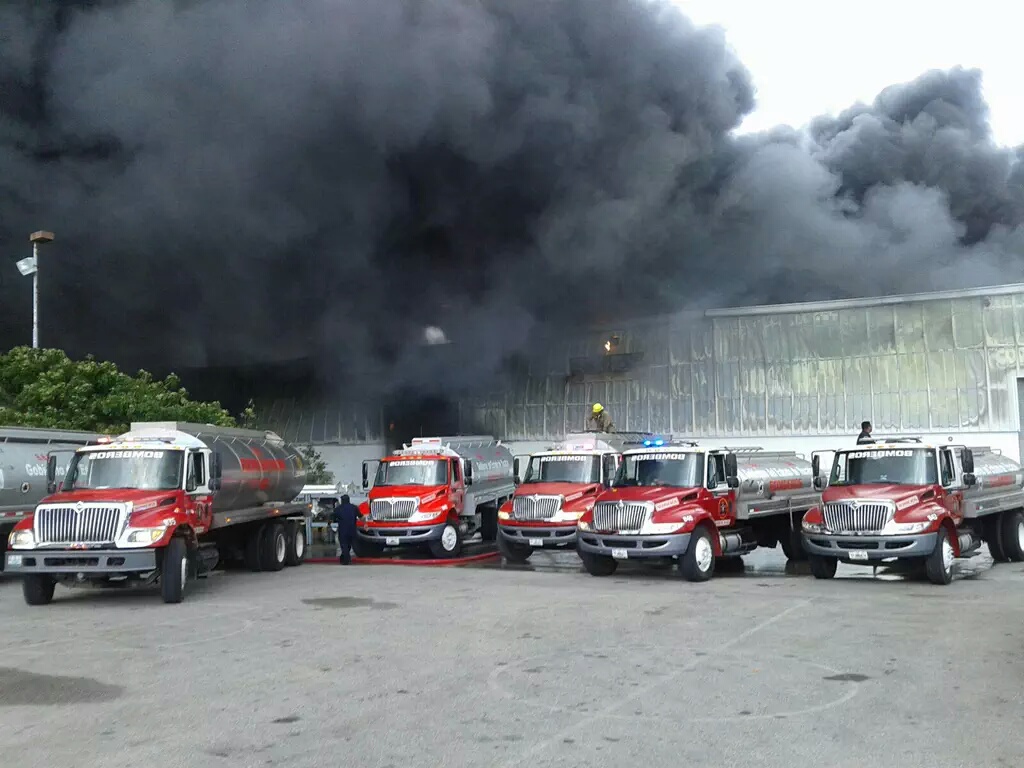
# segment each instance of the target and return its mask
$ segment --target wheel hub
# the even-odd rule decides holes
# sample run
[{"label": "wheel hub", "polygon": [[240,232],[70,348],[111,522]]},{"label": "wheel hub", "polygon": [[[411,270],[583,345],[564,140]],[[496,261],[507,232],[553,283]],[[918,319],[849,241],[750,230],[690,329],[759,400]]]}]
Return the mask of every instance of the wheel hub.
[{"label": "wheel hub", "polygon": [[1018,544],[1019,548],[1024,552],[1024,520],[1019,520],[1017,528]]},{"label": "wheel hub", "polygon": [[300,560],[304,555],[305,543],[305,531],[301,529],[296,531],[295,548],[295,553]]},{"label": "wheel hub", "polygon": [[942,547],[942,558],[944,570],[948,571],[951,569],[954,557],[952,544],[947,538],[943,540]]},{"label": "wheel hub", "polygon": [[180,567],[180,582],[183,588],[186,583],[187,579],[188,561],[187,557],[182,557]]},{"label": "wheel hub", "polygon": [[453,526],[449,525],[444,528],[442,533],[441,542],[444,549],[449,552],[455,549],[458,539],[458,535],[456,530]]},{"label": "wheel hub", "polygon": [[710,568],[713,558],[713,550],[710,542],[704,537],[699,537],[695,545],[695,557],[696,563],[701,572],[705,572]]},{"label": "wheel hub", "polygon": [[283,532],[277,536],[275,544],[275,553],[278,562],[284,562],[286,555],[286,545],[287,543]]}]

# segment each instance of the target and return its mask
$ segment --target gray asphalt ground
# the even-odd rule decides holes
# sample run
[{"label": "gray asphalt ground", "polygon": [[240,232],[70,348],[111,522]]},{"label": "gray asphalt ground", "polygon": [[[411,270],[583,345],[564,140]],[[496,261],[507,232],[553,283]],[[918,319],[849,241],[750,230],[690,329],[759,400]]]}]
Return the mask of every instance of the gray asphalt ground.
[{"label": "gray asphalt ground", "polygon": [[199,583],[182,605],[165,607],[154,592],[68,591],[45,609],[24,606],[18,582],[0,578],[0,765],[22,768],[258,766],[602,766],[853,767],[1024,767],[1022,620],[1024,616],[1024,567],[971,560],[948,588],[850,567],[831,583],[787,570],[772,551],[747,558],[746,571],[691,585],[666,572],[625,570],[601,580],[581,572],[573,557],[538,556],[535,569],[307,565],[275,574],[225,573]]}]

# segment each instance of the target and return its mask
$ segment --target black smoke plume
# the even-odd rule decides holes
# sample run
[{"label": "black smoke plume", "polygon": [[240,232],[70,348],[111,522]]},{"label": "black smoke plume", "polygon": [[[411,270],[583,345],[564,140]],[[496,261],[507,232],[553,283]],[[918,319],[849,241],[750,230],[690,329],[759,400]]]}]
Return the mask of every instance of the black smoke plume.
[{"label": "black smoke plume", "polygon": [[[718,30],[695,28],[668,0],[299,0],[93,0],[11,0],[0,8],[0,251],[9,264],[0,268],[4,344],[23,343],[29,339],[30,290],[12,264],[28,252],[27,233],[52,228],[59,239],[43,254],[43,343],[135,364],[185,367],[316,357],[320,375],[342,386],[358,370],[378,389],[478,380],[499,369],[538,324],[566,325],[692,307],[926,290],[1020,280],[1024,253],[1024,167],[1019,154],[992,143],[978,71],[932,72],[808,128],[737,137],[732,132],[755,104],[751,79]],[[427,325],[439,326],[457,344],[438,355],[426,355],[419,342]]]}]

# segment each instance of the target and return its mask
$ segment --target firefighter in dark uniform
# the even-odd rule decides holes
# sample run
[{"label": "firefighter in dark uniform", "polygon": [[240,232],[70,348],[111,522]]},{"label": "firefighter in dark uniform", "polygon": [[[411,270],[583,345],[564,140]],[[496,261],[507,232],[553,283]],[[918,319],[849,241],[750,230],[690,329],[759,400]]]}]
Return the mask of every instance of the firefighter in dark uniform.
[{"label": "firefighter in dark uniform", "polygon": [[356,533],[356,523],[359,513],[358,507],[350,502],[350,498],[347,494],[342,496],[340,502],[333,511],[333,519],[337,526],[337,534],[340,553],[339,560],[343,566],[351,563],[351,549]]},{"label": "firefighter in dark uniform", "polygon": [[592,412],[587,421],[587,429],[600,432],[612,432],[613,425],[604,408],[600,403],[594,403],[592,407]]},{"label": "firefighter in dark uniform", "polygon": [[864,421],[862,424],[862,428],[857,440],[857,445],[868,444],[873,444],[875,440],[871,437],[872,429],[871,421]]}]

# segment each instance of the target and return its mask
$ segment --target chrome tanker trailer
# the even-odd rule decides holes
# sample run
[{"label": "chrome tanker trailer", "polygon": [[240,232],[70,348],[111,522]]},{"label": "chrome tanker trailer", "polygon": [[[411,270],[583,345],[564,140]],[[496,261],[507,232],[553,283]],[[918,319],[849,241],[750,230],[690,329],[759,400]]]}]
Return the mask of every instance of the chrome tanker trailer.
[{"label": "chrome tanker trailer", "polygon": [[52,456],[47,467],[48,496],[13,531],[6,559],[8,571],[24,576],[24,595],[29,604],[49,603],[56,583],[113,582],[160,584],[165,602],[180,602],[189,581],[210,571],[220,559],[235,556],[253,570],[278,570],[287,565],[299,565],[305,559],[307,504],[293,502],[305,483],[306,469],[299,451],[271,432],[167,422],[133,423],[130,433],[76,450],[63,475]]}]

